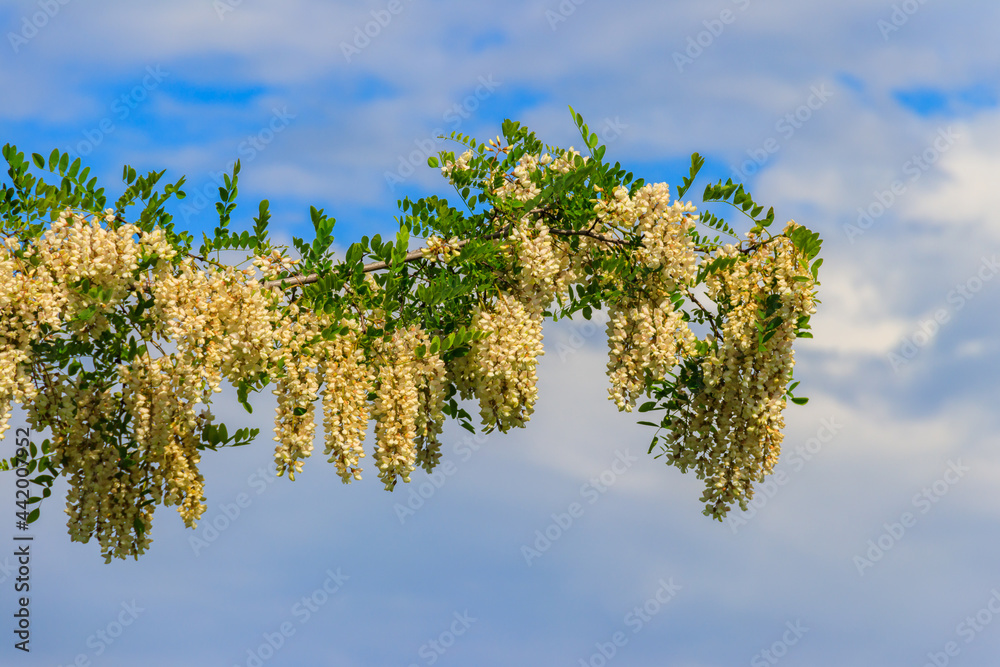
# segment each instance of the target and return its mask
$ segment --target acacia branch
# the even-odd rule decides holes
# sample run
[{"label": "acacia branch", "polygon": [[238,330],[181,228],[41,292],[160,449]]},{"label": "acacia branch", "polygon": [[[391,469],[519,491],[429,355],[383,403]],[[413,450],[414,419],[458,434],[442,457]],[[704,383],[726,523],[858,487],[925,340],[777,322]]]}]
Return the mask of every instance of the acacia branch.
[{"label": "acacia branch", "polygon": [[[263,288],[280,287],[284,288],[315,283],[320,279],[318,273],[308,275],[299,275],[277,280],[268,281],[263,284]],[[456,242],[450,246],[459,249],[473,240],[492,240],[506,235],[507,229],[476,239],[467,239]],[[392,265],[385,261],[378,261],[363,265],[362,272],[367,273],[387,269]],[[412,262],[427,256],[424,252],[428,248],[420,248],[406,254],[402,259],[402,263]]]},{"label": "acacia branch", "polygon": [[[275,287],[285,288],[315,283],[320,279],[318,274],[292,276],[277,280],[266,281],[263,286],[266,290]],[[550,229],[549,232],[554,235],[571,236],[587,236],[608,244],[627,245],[626,241],[610,238],[585,230],[560,230]],[[508,225],[501,230],[475,239],[467,239],[455,242],[450,247],[459,249],[474,240],[493,240],[506,237],[510,231]],[[363,265],[362,272],[367,273],[383,270],[390,268],[391,264],[382,260]],[[402,259],[402,263],[407,263],[426,257],[425,251],[428,248],[420,248],[406,254]]]},{"label": "acacia branch", "polygon": [[549,233],[554,235],[567,236],[584,236],[596,239],[604,243],[625,246],[629,245],[628,241],[607,237],[588,230],[564,230],[550,229]]},{"label": "acacia branch", "polygon": [[708,321],[711,328],[716,337],[716,340],[722,341],[722,336],[716,327],[714,319],[710,315],[710,311],[702,305],[691,291],[688,291],[688,296],[692,302],[698,306],[705,313],[709,314]]}]

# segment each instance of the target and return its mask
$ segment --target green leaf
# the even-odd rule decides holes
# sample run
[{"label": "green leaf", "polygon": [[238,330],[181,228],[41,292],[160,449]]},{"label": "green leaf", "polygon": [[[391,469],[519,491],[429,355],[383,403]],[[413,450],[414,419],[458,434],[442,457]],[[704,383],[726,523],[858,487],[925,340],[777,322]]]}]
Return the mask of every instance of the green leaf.
[{"label": "green leaf", "polygon": [[820,267],[823,263],[823,258],[818,258],[813,264],[811,268],[811,272],[814,279],[818,279],[818,271]]},{"label": "green leaf", "polygon": [[434,156],[429,156],[427,162],[428,166],[434,168],[439,168],[439,162],[438,158]]},{"label": "green leaf", "polygon": [[794,403],[798,405],[804,405],[809,402],[809,398],[805,397],[794,397],[790,399]]},{"label": "green leaf", "polygon": [[353,243],[348,249],[345,260],[347,264],[356,264],[363,258],[364,251],[360,243]]}]

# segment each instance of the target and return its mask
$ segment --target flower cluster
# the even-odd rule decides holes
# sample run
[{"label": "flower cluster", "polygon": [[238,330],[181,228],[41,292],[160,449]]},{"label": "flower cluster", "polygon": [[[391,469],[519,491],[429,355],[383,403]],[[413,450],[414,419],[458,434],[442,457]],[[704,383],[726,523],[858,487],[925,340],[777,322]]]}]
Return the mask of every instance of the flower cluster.
[{"label": "flower cluster", "polygon": [[315,403],[318,397],[320,378],[317,367],[320,361],[315,354],[319,351],[309,343],[319,335],[328,323],[323,317],[299,307],[295,302],[287,307],[287,316],[282,319],[274,335],[277,346],[270,359],[282,372],[278,377],[275,388],[272,392],[277,398],[274,433],[276,442],[275,459],[279,477],[287,472],[291,481],[302,470],[303,460],[312,454],[315,434]]},{"label": "flower cluster", "polygon": [[272,355],[278,318],[275,306],[278,296],[276,292],[262,289],[256,280],[250,280],[247,272],[228,267],[203,271],[189,257],[179,264],[177,271],[141,288],[153,294],[156,334],[174,343],[178,353],[194,360],[210,391],[218,393],[223,376],[233,383],[263,369]]},{"label": "flower cluster", "polygon": [[541,191],[536,182],[540,164],[540,160],[535,156],[528,154],[521,157],[511,172],[507,175],[503,184],[493,192],[495,196],[502,199],[512,199],[523,202],[531,199],[538,195]]},{"label": "flower cluster", "polygon": [[[516,262],[517,296],[531,312],[542,313],[571,286],[583,281],[590,251],[602,245],[592,237],[581,236],[574,251],[567,243],[558,241],[551,232],[551,228],[538,211],[529,211],[512,225],[510,236],[514,249],[513,258]],[[541,192],[539,185],[544,170],[565,174],[576,168],[576,160],[581,154],[572,148],[554,158],[548,152],[537,156],[530,154],[523,155],[499,188],[493,189],[493,195],[500,200],[529,201]],[[588,231],[597,235],[604,231],[602,223],[596,219]],[[581,162],[585,163],[589,158],[583,157]]]},{"label": "flower cluster", "polygon": [[668,449],[668,460],[684,470],[694,467],[699,477],[709,481],[703,499],[710,513],[719,517],[736,501],[742,506],[754,495],[752,485],[772,470],[780,451],[786,388],[795,361],[792,349],[798,319],[814,313],[814,278],[787,235],[797,226],[790,221],[783,234],[764,243],[752,235],[749,239],[752,250],[745,256],[733,245],[720,249],[716,256],[737,259],[729,268],[713,275],[706,282],[709,295],[725,315],[725,322],[713,352],[706,356],[700,365],[702,387],[691,395],[684,418],[676,422]]},{"label": "flower cluster", "polygon": [[376,447],[375,456],[380,478],[388,490],[392,490],[400,477],[405,482],[410,482],[410,474],[418,464],[430,467],[440,458],[440,444],[436,436],[441,433],[444,417],[442,410],[445,398],[446,382],[446,370],[443,362],[435,353],[418,358],[417,348],[428,344],[426,333],[415,327],[396,331],[388,341],[383,341],[380,351],[382,361],[378,369],[376,395],[371,411],[376,423]]},{"label": "flower cluster", "polygon": [[609,396],[620,410],[631,412],[637,399],[647,393],[650,384],[662,381],[683,357],[693,353],[695,337],[681,313],[668,298],[657,303],[635,299],[622,301],[611,305],[607,330],[609,350],[608,374],[610,381]]},{"label": "flower cluster", "polygon": [[348,483],[353,479],[361,479],[360,459],[365,456],[363,444],[369,419],[368,395],[374,380],[374,374],[365,357],[365,353],[358,340],[358,324],[352,319],[344,324],[349,328],[347,333],[324,345],[323,356],[320,367],[324,383],[323,400],[325,443],[324,453],[335,466],[344,483]]},{"label": "flower cluster", "polygon": [[[415,444],[417,453],[415,463],[420,466],[427,472],[431,472],[441,458],[441,445],[439,437],[443,430],[445,416],[443,411],[449,387],[447,366],[438,354],[426,354],[414,364],[417,377],[418,409],[415,424],[416,433]],[[421,344],[427,345],[427,338],[425,334],[421,339]]]},{"label": "flower cluster", "polygon": [[453,175],[455,171],[463,171],[468,169],[468,163],[475,155],[472,150],[467,150],[454,161],[447,161],[440,169],[441,175],[446,178],[451,182],[454,182]]},{"label": "flower cluster", "polygon": [[542,317],[540,313],[531,312],[518,299],[508,294],[501,294],[494,302],[485,308],[478,309],[473,317],[473,328],[489,335],[472,343],[469,353],[455,360],[452,370],[455,382],[464,398],[475,397],[479,401],[483,425],[505,432],[514,426],[523,426],[533,412],[537,393],[537,360],[544,352],[542,344]]},{"label": "flower cluster", "polygon": [[21,247],[15,238],[9,238],[0,243],[0,311],[5,315],[0,320],[0,439],[9,427],[12,400],[23,403],[32,399],[35,393],[35,388],[28,371],[32,343],[38,338],[40,323],[58,324],[58,308],[44,289],[44,283],[33,279],[26,273],[24,265],[13,253]]},{"label": "flower cluster", "polygon": [[634,285],[621,287],[628,295],[611,303],[607,328],[609,351],[608,373],[611,384],[609,395],[620,410],[631,411],[639,397],[647,392],[652,383],[661,381],[681,360],[683,355],[692,353],[695,338],[674,300],[678,290],[686,288],[693,280],[696,268],[694,245],[690,233],[696,218],[686,215],[696,209],[688,203],[669,201],[669,188],[665,183],[645,184],[632,195],[627,188],[619,186],[609,196],[597,200],[594,207],[597,219],[609,229],[629,229],[639,236],[641,243],[633,257],[639,276]]},{"label": "flower cluster", "polygon": [[460,254],[460,247],[455,239],[445,239],[435,236],[430,236],[426,241],[426,246],[420,249],[422,254],[426,258],[432,258],[446,263],[455,257]]},{"label": "flower cluster", "polygon": [[[4,361],[0,378],[0,411],[5,429],[11,399],[27,404],[29,423],[40,429],[52,427],[52,464],[70,480],[67,508],[72,538],[82,541],[96,538],[106,559],[138,555],[147,548],[154,505],[176,505],[186,525],[193,526],[204,510],[199,446],[205,419],[195,407],[220,389],[222,377],[235,382],[267,367],[273,356],[278,294],[264,290],[251,278],[252,270],[238,271],[230,267],[201,271],[189,257],[175,261],[176,251],[160,228],[147,233],[130,224],[117,224],[111,211],[88,220],[67,210],[18,258],[19,242],[7,239],[0,255],[0,299],[5,317],[0,322],[0,356]],[[145,344],[129,361],[108,368],[109,375],[85,378],[80,369],[64,374],[42,364],[32,354],[34,345],[62,340],[95,341],[107,331],[111,312],[140,313],[145,310],[145,323],[137,332]],[[119,422],[123,412],[131,419],[127,441],[108,425]],[[147,348],[157,347],[164,354],[154,360]],[[28,373],[33,365],[37,384]]]},{"label": "flower cluster", "polygon": [[125,465],[121,450],[107,439],[106,420],[118,408],[118,402],[111,392],[91,386],[84,388],[81,380],[59,373],[49,376],[50,386],[45,392],[40,392],[29,406],[27,420],[35,428],[52,425],[53,460],[60,472],[68,478],[69,488],[66,498],[67,523],[72,540],[84,542],[96,537],[107,563],[114,557],[136,556],[144,551],[150,542],[149,533],[136,530],[136,521],[148,527],[154,507],[143,504],[144,487],[154,495],[158,489],[151,489],[152,482],[148,466]]},{"label": "flower cluster", "polygon": [[[660,271],[665,281],[665,288],[671,292],[676,286],[688,284],[694,278],[696,265],[693,240],[690,233],[698,217],[689,214],[697,210],[690,202],[675,201],[671,203],[667,183],[645,184],[632,196],[627,219],[635,219],[635,231],[641,235],[641,246],[636,253],[636,260],[647,268]],[[622,187],[615,190],[616,200],[620,195]]]},{"label": "flower cluster", "polygon": [[531,311],[539,313],[547,309],[557,295],[564,293],[571,278],[565,253],[559,251],[545,223],[531,221],[528,217],[520,219],[510,234],[516,248],[516,259],[520,266],[518,277],[518,295]]},{"label": "flower cluster", "polygon": [[[205,417],[195,413],[203,387],[203,380],[192,358],[181,355],[165,356],[154,359],[145,353],[119,368],[119,377],[122,388],[122,405],[132,418],[132,436],[138,448],[132,455],[136,461],[136,468],[145,474],[144,482],[153,501],[164,506],[176,505],[186,525],[193,527],[204,511],[203,478],[198,470],[200,431]],[[138,486],[121,489],[117,495],[132,496],[140,490]],[[144,523],[148,534],[151,511]]]},{"label": "flower cluster", "polygon": [[274,249],[270,255],[254,257],[253,265],[261,270],[265,280],[271,280],[275,279],[280,275],[293,269],[298,260],[284,256],[279,250]]},{"label": "flower cluster", "polygon": [[[17,258],[13,253],[21,248],[18,242],[5,242],[0,293],[4,302],[0,354],[13,362],[5,370],[0,398],[12,398],[28,405],[28,422],[38,429],[52,427],[52,463],[71,482],[66,505],[72,537],[83,542],[96,536],[106,559],[138,555],[148,546],[153,503],[176,504],[190,526],[203,510],[201,484],[188,413],[173,408],[195,400],[196,376],[190,364],[170,365],[168,374],[152,370],[142,381],[144,356],[135,357],[130,368],[111,369],[111,378],[86,377],[82,367],[64,374],[39,363],[31,354],[34,345],[55,343],[61,330],[80,342],[100,337],[110,326],[107,316],[141,288],[140,261],[156,274],[175,253],[160,230],[147,234],[128,224],[114,226],[115,217],[110,210],[89,220],[68,210],[60,214],[41,237]],[[108,427],[122,411],[132,412],[134,435],[127,443]],[[28,388],[26,371],[33,366],[37,384]],[[111,385],[120,381],[123,391],[114,395]],[[171,440],[170,447],[162,447],[165,432]],[[9,413],[9,399],[0,412]],[[5,373],[14,370],[13,382]]]},{"label": "flower cluster", "polygon": [[[133,282],[133,274],[137,270],[142,248],[133,238],[139,231],[134,225],[124,224],[115,229],[103,226],[96,216],[89,221],[66,210],[51,225],[35,247],[37,258],[50,279],[51,286],[61,288],[52,295],[61,306],[60,319],[64,322],[70,322],[77,313],[93,303],[92,296],[78,289],[85,280],[91,287],[102,291],[102,300],[104,307],[112,307],[123,300]],[[99,318],[89,332],[95,335],[106,328],[107,321]],[[113,211],[106,212],[105,221],[114,220]]]}]

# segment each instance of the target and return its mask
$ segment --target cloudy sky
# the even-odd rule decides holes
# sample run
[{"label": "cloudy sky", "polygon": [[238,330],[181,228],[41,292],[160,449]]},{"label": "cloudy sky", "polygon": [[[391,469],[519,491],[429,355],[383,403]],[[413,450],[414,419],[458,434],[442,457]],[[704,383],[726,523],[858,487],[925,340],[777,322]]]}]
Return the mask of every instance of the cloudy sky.
[{"label": "cloudy sky", "polygon": [[[152,549],[138,562],[103,563],[95,546],[69,542],[60,500],[46,505],[32,541],[30,654],[14,649],[14,507],[12,478],[2,479],[0,664],[9,665],[328,665],[807,666],[994,665],[1000,646],[1000,441],[995,400],[1000,363],[995,314],[1000,306],[1000,188],[998,4],[912,0],[519,1],[469,3],[423,0],[347,2],[230,0],[119,1],[34,0],[0,3],[0,139],[30,153],[60,148],[82,157],[115,193],[123,164],[187,178],[189,198],[173,211],[180,227],[210,231],[218,176],[240,158],[242,188],[234,225],[246,225],[261,198],[272,200],[274,234],[307,236],[310,204],[336,217],[338,244],[393,230],[398,197],[448,192],[425,157],[448,146],[436,135],[455,130],[485,139],[497,135],[503,118],[521,120],[550,144],[581,146],[567,107],[580,111],[617,159],[648,181],[679,183],[693,150],[708,157],[707,176],[745,180],[759,200],[823,234],[825,260],[814,341],[799,341],[796,370],[809,405],[789,408],[782,460],[750,510],[719,524],[701,514],[700,482],[645,454],[651,432],[607,401],[604,332],[574,322],[547,327],[537,415],[519,432],[473,439],[450,425],[441,472],[387,494],[372,476],[346,487],[319,456],[294,483],[273,478],[268,400],[247,416],[226,393],[215,409],[224,422],[259,427],[264,435],[252,446],[205,456],[208,510],[197,531],[186,530],[172,510],[158,512]],[[13,429],[0,445],[4,457],[13,454]]]}]

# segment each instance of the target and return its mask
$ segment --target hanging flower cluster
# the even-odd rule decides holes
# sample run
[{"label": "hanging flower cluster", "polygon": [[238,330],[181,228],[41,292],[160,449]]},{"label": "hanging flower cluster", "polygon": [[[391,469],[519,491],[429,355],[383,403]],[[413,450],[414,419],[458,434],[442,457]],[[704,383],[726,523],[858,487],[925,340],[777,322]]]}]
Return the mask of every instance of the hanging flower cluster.
[{"label": "hanging flower cluster", "polygon": [[418,464],[430,470],[440,457],[438,436],[441,432],[444,420],[443,408],[446,388],[445,378],[447,373],[443,361],[435,353],[418,358],[417,347],[429,343],[425,333],[415,327],[397,331],[380,351],[382,362],[378,367],[376,397],[372,404],[372,415],[376,421],[376,446],[375,457],[379,475],[387,490],[392,490],[399,478],[409,483],[411,473]]},{"label": "hanging flower cluster", "polygon": [[366,359],[364,350],[358,343],[358,326],[355,321],[349,320],[347,333],[325,346],[323,360],[320,367],[324,381],[323,402],[325,440],[324,453],[330,462],[335,464],[339,476],[348,484],[352,479],[361,480],[360,459],[365,456],[363,445],[370,416],[368,397],[374,381],[374,374]]},{"label": "hanging flower cluster", "polygon": [[35,396],[35,388],[28,371],[28,361],[31,356],[31,345],[39,338],[39,328],[42,323],[58,323],[58,307],[47,294],[40,291],[40,281],[31,280],[24,272],[24,264],[13,255],[13,251],[20,248],[20,243],[13,237],[0,240],[0,310],[4,315],[0,320],[0,439],[9,428],[12,400],[24,404]]},{"label": "hanging flower cluster", "polygon": [[481,419],[485,426],[506,432],[512,427],[524,426],[533,412],[537,393],[537,358],[544,353],[542,342],[542,318],[540,314],[529,311],[521,301],[509,294],[501,294],[493,304],[477,310],[473,317],[472,327],[488,335],[473,343],[468,354],[455,360],[453,367],[454,379],[464,398],[475,397],[479,402]]},{"label": "hanging flower cluster", "polygon": [[608,374],[611,381],[610,396],[620,410],[631,411],[639,397],[645,394],[650,384],[662,381],[679,362],[684,354],[691,355],[695,338],[673,297],[693,282],[696,269],[695,248],[691,233],[697,218],[688,214],[697,210],[689,204],[669,201],[669,189],[665,183],[645,185],[633,194],[623,187],[615,188],[611,196],[597,201],[595,207],[597,218],[606,226],[617,228],[628,226],[643,240],[635,255],[636,265],[645,268],[632,286],[623,285],[624,297],[611,303],[607,328],[609,348]]},{"label": "hanging flower cluster", "polygon": [[[794,365],[793,345],[797,321],[814,313],[815,279],[787,235],[764,244],[750,234],[751,250],[743,261],[733,261],[728,268],[706,280],[707,293],[725,314],[725,321],[714,349],[701,361],[701,388],[690,395],[683,419],[676,420],[667,450],[668,460],[683,469],[694,468],[699,477],[709,481],[703,498],[713,515],[722,516],[728,507],[737,502],[743,505],[753,494],[753,484],[772,471],[781,447],[786,388]],[[717,251],[716,258],[741,259],[739,249],[731,245]],[[790,221],[783,232],[788,235],[798,226]]]}]

